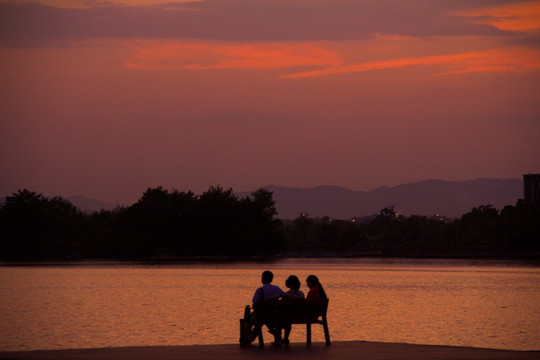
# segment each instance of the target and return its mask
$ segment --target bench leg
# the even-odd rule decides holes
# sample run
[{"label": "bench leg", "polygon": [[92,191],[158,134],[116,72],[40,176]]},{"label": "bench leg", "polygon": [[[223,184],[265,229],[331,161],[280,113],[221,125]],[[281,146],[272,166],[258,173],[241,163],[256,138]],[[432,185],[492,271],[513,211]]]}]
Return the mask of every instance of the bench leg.
[{"label": "bench leg", "polygon": [[311,343],[311,325],[309,322],[306,326],[306,333],[307,339],[306,341],[308,345],[311,345],[312,341]]},{"label": "bench leg", "polygon": [[240,339],[239,341],[241,345],[244,345],[247,341],[246,342],[245,325],[245,321],[244,319],[240,319]]},{"label": "bench leg", "polygon": [[329,332],[328,325],[326,321],[323,324],[324,331],[325,337],[326,345],[331,345],[330,337]]}]

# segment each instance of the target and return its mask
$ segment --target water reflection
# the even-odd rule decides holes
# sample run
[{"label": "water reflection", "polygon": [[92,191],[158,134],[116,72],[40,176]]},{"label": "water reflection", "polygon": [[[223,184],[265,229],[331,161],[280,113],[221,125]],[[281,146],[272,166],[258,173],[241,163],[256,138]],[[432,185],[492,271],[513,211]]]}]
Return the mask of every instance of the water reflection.
[{"label": "water reflection", "polygon": [[[141,264],[90,263],[61,266],[52,264],[48,266],[0,267],[0,350],[6,350],[158,345],[236,343],[238,339],[238,319],[260,281],[260,271],[270,268],[275,274],[274,283],[282,287],[289,274],[299,275],[304,291],[306,275],[314,273],[320,277],[331,300],[328,316],[332,340],[358,340],[458,345],[526,350],[539,349],[540,319],[540,270],[539,266],[514,262],[481,261],[348,259],[288,259],[269,263],[237,262],[233,263]],[[305,342],[304,327],[293,327],[291,341]],[[314,341],[324,341],[322,330],[315,326],[313,334]]]}]

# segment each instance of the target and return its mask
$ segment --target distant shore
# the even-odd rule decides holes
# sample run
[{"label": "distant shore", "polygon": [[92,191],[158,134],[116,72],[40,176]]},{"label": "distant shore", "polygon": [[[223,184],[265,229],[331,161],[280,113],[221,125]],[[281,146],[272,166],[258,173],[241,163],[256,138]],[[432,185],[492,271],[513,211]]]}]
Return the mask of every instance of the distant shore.
[{"label": "distant shore", "polygon": [[9,260],[0,260],[0,266],[53,266],[60,265],[64,266],[75,265],[85,265],[120,264],[124,265],[137,264],[160,265],[173,264],[206,263],[210,264],[214,263],[271,263],[283,260],[305,259],[303,260],[316,259],[338,260],[340,259],[349,260],[353,259],[362,260],[389,260],[393,259],[406,260],[439,260],[444,261],[475,260],[496,261],[523,262],[536,265],[540,263],[540,254],[532,254],[528,256],[503,257],[489,256],[477,256],[469,255],[457,256],[430,254],[388,255],[376,254],[351,256],[328,255],[264,256],[237,257],[231,256],[212,256],[166,257],[159,257],[124,259],[101,259],[97,258],[91,259],[61,259]]},{"label": "distant shore", "polygon": [[301,343],[279,348],[268,345],[262,349],[255,345],[244,347],[235,344],[221,345],[165,346],[128,347],[114,348],[47,350],[11,352],[0,352],[0,359],[25,360],[39,359],[44,360],[69,360],[74,359],[83,360],[87,359],[98,360],[136,360],[149,359],[162,360],[193,359],[204,360],[227,359],[271,359],[278,360],[282,359],[309,360],[325,359],[336,360],[368,359],[375,360],[411,360],[415,359],[436,360],[440,359],[455,360],[461,359],[490,360],[512,360],[516,359],[525,360],[540,359],[540,351],[517,351],[447,346],[423,345],[353,341],[347,342],[335,342],[330,346],[326,346],[322,343],[315,343],[311,346]]}]

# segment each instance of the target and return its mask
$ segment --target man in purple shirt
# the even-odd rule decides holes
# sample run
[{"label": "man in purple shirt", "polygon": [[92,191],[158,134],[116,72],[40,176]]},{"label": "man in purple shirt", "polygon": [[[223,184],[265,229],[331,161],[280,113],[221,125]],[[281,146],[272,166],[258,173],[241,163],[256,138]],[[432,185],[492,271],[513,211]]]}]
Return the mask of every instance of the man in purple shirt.
[{"label": "man in purple shirt", "polygon": [[[255,291],[252,301],[255,309],[256,304],[262,300],[277,299],[286,296],[286,293],[282,289],[277,286],[271,284],[273,277],[273,273],[267,270],[262,273],[262,280],[263,286]],[[268,321],[267,319],[266,326],[268,327],[269,331],[275,337],[274,345],[279,345],[282,343],[281,334],[281,330],[274,321]]]},{"label": "man in purple shirt", "polygon": [[270,299],[274,299],[286,296],[286,293],[282,289],[277,286],[271,284],[273,277],[273,273],[267,270],[262,273],[262,280],[263,286],[255,291],[252,302],[255,304],[261,300],[266,299],[266,300]]}]

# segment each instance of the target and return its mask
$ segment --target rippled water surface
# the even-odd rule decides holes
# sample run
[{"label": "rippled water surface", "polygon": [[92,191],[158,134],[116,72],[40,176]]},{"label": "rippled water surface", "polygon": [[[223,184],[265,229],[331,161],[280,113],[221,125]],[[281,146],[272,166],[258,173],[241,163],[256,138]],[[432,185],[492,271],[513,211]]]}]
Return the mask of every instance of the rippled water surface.
[{"label": "rippled water surface", "polygon": [[[0,350],[14,350],[133,346],[238,343],[238,320],[260,282],[260,271],[267,269],[273,270],[275,277],[274,283],[283,287],[287,275],[296,274],[303,280],[311,273],[318,275],[330,298],[328,318],[332,340],[358,340],[468,346],[523,350],[540,350],[540,267],[512,262],[352,259],[311,260],[291,259],[270,263],[198,264],[162,265],[73,264],[69,266],[0,266]],[[304,326],[295,326],[290,341],[305,341]],[[313,332],[314,341],[324,341],[322,328],[315,325]]]}]

